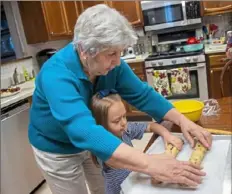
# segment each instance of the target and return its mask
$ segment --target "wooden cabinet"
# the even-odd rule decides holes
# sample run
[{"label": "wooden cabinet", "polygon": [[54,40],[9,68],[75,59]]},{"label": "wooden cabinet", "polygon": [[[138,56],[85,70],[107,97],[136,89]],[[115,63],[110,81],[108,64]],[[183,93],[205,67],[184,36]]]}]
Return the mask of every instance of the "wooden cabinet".
[{"label": "wooden cabinet", "polygon": [[143,20],[141,6],[140,1],[111,1],[107,3],[109,4],[109,6],[114,8],[127,18],[132,25],[136,27],[137,26],[142,26],[143,24]]},{"label": "wooden cabinet", "polygon": [[79,2],[71,1],[42,1],[44,2],[36,1],[22,1],[18,2],[25,33],[26,37],[28,43],[31,44],[53,40],[58,40],[71,38],[73,33],[73,29],[76,21],[81,12],[80,6]]},{"label": "wooden cabinet", "polygon": [[202,1],[203,16],[204,15],[214,15],[221,14],[225,13],[232,12],[232,1]]},{"label": "wooden cabinet", "polygon": [[67,30],[67,34],[69,35],[73,35],[75,25],[78,17],[81,13],[82,11],[80,2],[67,1],[63,1],[65,2],[62,2],[62,5],[64,13],[66,26]]},{"label": "wooden cabinet", "polygon": [[[223,67],[215,67],[210,69],[210,82],[211,98],[213,98],[217,99],[222,97],[221,91],[220,78],[220,77]],[[225,72],[224,76],[223,87],[225,94],[225,96],[232,96],[231,89],[232,91],[232,84],[231,86],[230,81],[232,74],[232,69],[230,66],[226,72]]]},{"label": "wooden cabinet", "polygon": [[42,2],[42,8],[44,15],[45,22],[47,27],[48,33],[50,37],[53,37],[67,35],[68,31],[67,33],[66,23],[64,15],[62,2],[56,1],[46,1]]},{"label": "wooden cabinet", "polygon": [[[220,98],[222,97],[220,81],[220,78],[222,70],[226,62],[225,62],[222,60],[226,58],[226,56],[223,52],[223,54],[216,54],[208,55],[207,58],[208,63],[209,67],[209,80],[208,78],[209,86],[209,94],[210,98]],[[230,66],[225,73],[224,75],[223,84],[224,95],[227,96],[232,96],[232,81],[231,83],[232,77],[232,69]]]},{"label": "wooden cabinet", "polygon": [[75,24],[78,17],[84,10],[92,6],[99,4],[106,4],[114,8],[120,12],[130,21],[133,26],[143,26],[143,21],[140,1],[78,1],[18,1],[22,21],[27,41],[28,44],[32,44],[54,40],[71,39],[72,37]]},{"label": "wooden cabinet", "polygon": [[[151,118],[145,113],[138,111],[134,106],[130,105],[124,101],[124,104],[126,108],[127,112],[127,116],[129,120],[151,120]],[[142,81],[146,81],[146,76],[144,66],[144,62],[136,62],[134,63],[128,63],[128,64],[134,72]]]},{"label": "wooden cabinet", "polygon": [[81,7],[83,11],[88,8],[94,6],[98,4],[107,4],[107,2],[105,1],[81,1],[80,4],[81,2]]}]

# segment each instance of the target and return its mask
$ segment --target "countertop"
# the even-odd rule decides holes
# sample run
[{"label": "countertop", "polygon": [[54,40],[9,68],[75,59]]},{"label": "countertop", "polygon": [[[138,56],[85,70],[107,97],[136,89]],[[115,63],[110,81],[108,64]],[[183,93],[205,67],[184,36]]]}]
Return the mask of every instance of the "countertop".
[{"label": "countertop", "polygon": [[225,52],[226,50],[226,46],[228,45],[225,44],[219,45],[205,44],[205,46],[204,50],[205,54],[211,54]]},{"label": "countertop", "polygon": [[14,103],[29,97],[32,96],[32,95],[34,91],[35,86],[34,83],[36,81],[32,80],[34,81],[28,81],[22,84],[16,85],[21,88],[21,89],[20,93],[17,94],[13,96],[2,98],[1,99],[1,108],[3,108]]},{"label": "countertop", "polygon": [[12,59],[5,61],[1,62],[1,65],[3,65],[14,62],[22,61],[23,60],[32,58],[32,56],[26,56],[28,57],[24,57],[17,59]]},{"label": "countertop", "polygon": [[132,59],[129,59],[123,60],[127,63],[133,63],[140,62],[144,62],[145,60],[149,55],[149,53],[146,53],[142,55],[137,55],[136,58]]}]

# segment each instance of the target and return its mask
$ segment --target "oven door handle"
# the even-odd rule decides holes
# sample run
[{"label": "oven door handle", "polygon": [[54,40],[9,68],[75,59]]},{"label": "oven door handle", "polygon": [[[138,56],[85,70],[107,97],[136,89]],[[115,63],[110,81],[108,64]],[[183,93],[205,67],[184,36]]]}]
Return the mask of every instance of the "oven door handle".
[{"label": "oven door handle", "polygon": [[193,67],[191,67],[187,68],[190,70],[188,71],[198,70],[200,68],[205,68],[205,65],[200,65]]},{"label": "oven door handle", "polygon": [[[192,67],[188,67],[188,70],[191,71],[197,70],[201,68],[205,68],[206,67],[205,64],[201,64],[203,65],[200,65]],[[152,74],[154,70],[148,70],[146,71],[148,74]],[[170,72],[170,70],[168,70],[166,71]],[[164,70],[165,70],[165,69],[164,68]]]}]

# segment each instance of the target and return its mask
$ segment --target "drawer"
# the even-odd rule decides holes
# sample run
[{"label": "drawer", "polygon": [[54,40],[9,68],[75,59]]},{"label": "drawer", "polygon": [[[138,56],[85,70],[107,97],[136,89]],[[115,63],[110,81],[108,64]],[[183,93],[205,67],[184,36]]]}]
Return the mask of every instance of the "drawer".
[{"label": "drawer", "polygon": [[209,56],[209,63],[211,67],[214,66],[224,66],[226,62],[222,60],[226,58],[226,55],[224,54],[216,54],[218,55],[213,55]]},{"label": "drawer", "polygon": [[143,62],[139,62],[137,63],[130,63],[129,65],[136,75],[137,74],[143,74],[144,72],[144,63]]}]

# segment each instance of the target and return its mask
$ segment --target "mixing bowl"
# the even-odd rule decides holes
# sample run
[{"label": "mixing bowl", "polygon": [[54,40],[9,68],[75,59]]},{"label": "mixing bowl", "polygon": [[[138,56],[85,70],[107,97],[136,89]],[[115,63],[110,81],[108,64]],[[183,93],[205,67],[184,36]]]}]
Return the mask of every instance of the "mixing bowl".
[{"label": "mixing bowl", "polygon": [[204,103],[196,100],[179,100],[181,101],[177,101],[173,102],[173,106],[180,112],[184,115],[189,119],[194,122],[198,121],[200,119],[202,112],[202,111],[204,107]]}]

